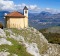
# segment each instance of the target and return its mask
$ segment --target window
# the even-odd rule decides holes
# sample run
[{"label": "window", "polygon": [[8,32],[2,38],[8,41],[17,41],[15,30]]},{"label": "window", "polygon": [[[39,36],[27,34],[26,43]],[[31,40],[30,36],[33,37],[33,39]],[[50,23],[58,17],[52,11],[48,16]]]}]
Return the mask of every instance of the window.
[{"label": "window", "polygon": [[24,12],[27,14],[27,11]]}]

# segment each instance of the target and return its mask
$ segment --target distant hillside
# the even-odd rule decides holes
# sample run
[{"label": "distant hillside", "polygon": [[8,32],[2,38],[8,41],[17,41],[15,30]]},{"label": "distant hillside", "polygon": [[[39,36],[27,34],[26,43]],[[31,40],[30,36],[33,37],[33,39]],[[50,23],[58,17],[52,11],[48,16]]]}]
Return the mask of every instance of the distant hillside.
[{"label": "distant hillside", "polygon": [[42,11],[42,12],[34,16],[30,15],[32,14],[29,15],[33,17],[30,17],[29,20],[29,25],[39,30],[40,29],[48,28],[51,27],[60,25],[60,13],[56,14],[52,14],[49,12]]},{"label": "distant hillside", "polygon": [[54,27],[53,27],[48,28],[44,29],[39,30],[43,33],[45,32],[46,33],[59,33],[60,35],[60,26],[56,26]]},{"label": "distant hillside", "polygon": [[40,30],[40,32],[44,33],[43,34],[50,43],[60,44],[60,26],[57,26],[53,27],[45,29]]},{"label": "distant hillside", "polygon": [[4,14],[6,13],[10,13],[7,11],[0,11],[0,19],[4,18]]},{"label": "distant hillside", "polygon": [[52,16],[54,14],[52,14],[48,12],[43,11],[36,16],[36,17],[41,18],[47,18]]},{"label": "distant hillside", "polygon": [[1,22],[4,26],[5,22],[4,15],[6,13],[10,13],[7,11],[0,11],[0,24]]},{"label": "distant hillside", "polygon": [[45,31],[48,33],[50,32],[51,33],[60,33],[60,26],[57,27],[57,26],[49,28]]}]

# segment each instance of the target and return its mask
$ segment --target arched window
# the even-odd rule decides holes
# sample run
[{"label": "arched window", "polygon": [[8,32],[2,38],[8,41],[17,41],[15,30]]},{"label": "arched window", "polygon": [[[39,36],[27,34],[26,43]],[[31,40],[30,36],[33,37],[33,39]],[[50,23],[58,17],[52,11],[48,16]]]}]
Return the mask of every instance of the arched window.
[{"label": "arched window", "polygon": [[24,12],[27,14],[27,11]]}]

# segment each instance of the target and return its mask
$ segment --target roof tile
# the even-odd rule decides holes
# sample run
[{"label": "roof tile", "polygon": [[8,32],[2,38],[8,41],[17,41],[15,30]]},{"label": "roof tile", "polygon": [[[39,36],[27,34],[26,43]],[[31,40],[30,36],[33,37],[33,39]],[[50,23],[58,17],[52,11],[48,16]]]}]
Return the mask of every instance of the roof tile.
[{"label": "roof tile", "polygon": [[24,18],[25,16],[19,12],[15,11],[14,12],[10,12],[12,13],[6,15],[5,17],[17,17]]}]

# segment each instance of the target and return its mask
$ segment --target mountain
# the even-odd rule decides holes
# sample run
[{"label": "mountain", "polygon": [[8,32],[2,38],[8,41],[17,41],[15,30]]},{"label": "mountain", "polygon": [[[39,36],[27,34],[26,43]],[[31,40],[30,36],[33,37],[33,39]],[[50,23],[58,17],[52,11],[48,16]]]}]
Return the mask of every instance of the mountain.
[{"label": "mountain", "polygon": [[60,13],[56,14],[53,14],[52,18],[54,18],[57,19],[55,18],[60,19]]},{"label": "mountain", "polygon": [[44,37],[42,33],[41,33],[37,30],[32,27],[28,27],[30,28],[20,29],[10,29],[4,28],[6,29],[0,29],[0,56],[58,56],[56,55],[60,56],[60,45],[56,44],[54,44],[48,43],[48,42],[45,37]]},{"label": "mountain", "polygon": [[39,13],[40,14],[35,17],[42,18],[46,18],[52,16],[52,14],[48,12],[42,11],[43,12]]},{"label": "mountain", "polygon": [[60,25],[60,13],[56,14],[52,14],[49,12],[42,11],[42,12],[36,15],[31,17],[30,19],[29,17],[29,25],[39,30],[39,29],[52,27],[55,26]]},{"label": "mountain", "polygon": [[3,18],[5,13],[10,13],[7,11],[0,11],[0,19],[2,19]]},{"label": "mountain", "polygon": [[7,11],[0,11],[0,24],[1,22],[4,26],[5,21],[4,16],[5,13],[10,13]]}]

